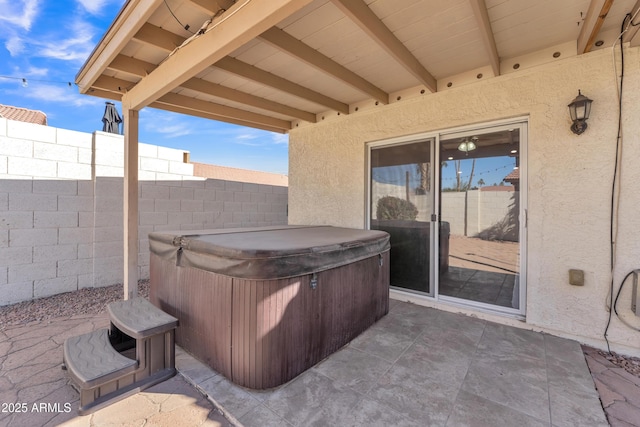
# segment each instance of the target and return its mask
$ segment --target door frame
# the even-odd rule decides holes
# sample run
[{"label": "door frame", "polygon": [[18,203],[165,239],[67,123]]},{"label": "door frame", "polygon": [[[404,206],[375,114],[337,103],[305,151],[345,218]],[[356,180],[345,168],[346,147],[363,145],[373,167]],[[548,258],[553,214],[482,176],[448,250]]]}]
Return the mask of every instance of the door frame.
[{"label": "door frame", "polygon": [[[436,134],[432,133],[425,133],[367,143],[366,145],[367,173],[365,219],[366,223],[364,228],[371,229],[372,196],[371,179],[371,154],[373,149],[394,146],[398,146],[424,142],[429,142],[430,158],[431,164],[435,165],[439,141]],[[437,282],[436,280],[438,272],[434,269],[438,259],[432,256],[434,246],[438,244],[437,239],[430,238],[428,243],[429,247],[429,288],[432,294],[396,287],[392,289],[433,300],[438,296]],[[438,191],[430,191],[431,201],[431,211],[428,215],[432,218],[429,222],[429,236],[433,235],[439,223],[433,219],[439,210],[439,185],[438,168],[432,166],[430,169],[430,179],[432,184],[432,188]]]},{"label": "door frame", "polygon": [[372,141],[365,143],[366,157],[365,220],[365,228],[370,229],[371,219],[371,152],[373,148],[413,143],[432,139],[431,149],[432,163],[439,166],[430,168],[433,187],[437,189],[437,193],[433,192],[433,213],[437,214],[440,210],[440,180],[439,167],[441,161],[440,156],[440,139],[469,135],[480,132],[487,133],[492,131],[513,128],[518,128],[520,133],[519,158],[520,183],[519,232],[520,261],[519,266],[519,309],[510,308],[451,297],[439,295],[439,262],[439,233],[435,233],[440,224],[440,218],[430,223],[430,236],[435,236],[429,241],[431,255],[429,279],[434,292],[432,296],[420,294],[399,288],[391,288],[390,295],[398,299],[407,300],[424,305],[445,304],[518,319],[524,319],[526,315],[527,274],[528,178],[527,170],[528,164],[527,154],[528,150],[528,116],[521,116],[512,118],[443,129],[436,131],[426,132]]}]

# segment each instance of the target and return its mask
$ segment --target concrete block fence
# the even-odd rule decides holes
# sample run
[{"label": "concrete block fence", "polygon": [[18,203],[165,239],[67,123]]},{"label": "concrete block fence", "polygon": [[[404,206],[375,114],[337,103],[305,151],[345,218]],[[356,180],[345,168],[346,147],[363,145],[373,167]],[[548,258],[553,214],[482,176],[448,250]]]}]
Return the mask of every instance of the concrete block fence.
[{"label": "concrete block fence", "polygon": [[[124,156],[122,136],[99,132],[91,134],[20,122],[0,118],[0,306],[88,287],[106,286],[123,282],[123,172]],[[186,151],[145,144],[139,144],[139,273],[141,278],[149,278],[148,232],[164,230],[194,230],[287,224],[287,187],[194,177],[192,164],[184,162]]]},{"label": "concrete block fence", "polygon": [[[490,234],[492,238],[503,240],[513,240],[517,238],[517,231],[518,210],[515,202],[518,198],[518,194],[512,186],[494,187],[458,192],[443,192],[440,197],[442,220],[449,223],[451,234],[462,236],[476,237]],[[400,198],[406,199],[406,188],[402,185],[395,185],[384,183],[376,183],[372,195],[372,206],[375,219],[375,210],[379,199],[388,195]],[[417,221],[429,221],[431,213],[431,194],[421,195],[410,194],[410,200],[418,209]],[[509,229],[508,233],[500,229]]]}]

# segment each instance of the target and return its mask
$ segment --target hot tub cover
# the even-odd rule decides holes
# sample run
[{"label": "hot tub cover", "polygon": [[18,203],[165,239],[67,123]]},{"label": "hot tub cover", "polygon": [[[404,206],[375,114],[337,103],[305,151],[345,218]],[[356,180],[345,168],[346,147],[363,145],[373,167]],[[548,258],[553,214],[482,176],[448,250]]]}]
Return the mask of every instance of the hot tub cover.
[{"label": "hot tub cover", "polygon": [[149,234],[150,251],[163,259],[175,262],[177,266],[193,267],[237,278],[265,280],[286,278],[309,274],[342,266],[380,254],[389,250],[389,235],[381,231],[344,228],[328,226],[276,226],[272,227],[243,228],[201,231],[197,234],[179,234],[182,232],[154,232]]}]

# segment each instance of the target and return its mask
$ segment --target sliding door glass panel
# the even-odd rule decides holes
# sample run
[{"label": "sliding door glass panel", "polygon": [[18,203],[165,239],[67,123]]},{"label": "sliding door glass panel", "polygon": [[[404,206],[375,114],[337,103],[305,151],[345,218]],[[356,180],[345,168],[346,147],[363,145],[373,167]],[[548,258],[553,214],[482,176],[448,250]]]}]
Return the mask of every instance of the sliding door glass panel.
[{"label": "sliding door glass panel", "polygon": [[434,175],[431,158],[432,140],[403,144],[371,148],[370,217],[370,228],[384,231],[390,233],[390,282],[392,287],[401,288],[433,296],[433,289],[430,280],[430,232],[434,195],[433,177]]},{"label": "sliding door glass panel", "polygon": [[446,296],[513,309],[519,309],[520,299],[519,275],[520,269],[519,221],[520,201],[520,183],[519,170],[520,132],[517,128],[452,137],[442,137],[440,148],[440,227],[449,230],[448,248],[440,247],[441,254],[448,262],[440,263],[439,274],[439,294]]}]

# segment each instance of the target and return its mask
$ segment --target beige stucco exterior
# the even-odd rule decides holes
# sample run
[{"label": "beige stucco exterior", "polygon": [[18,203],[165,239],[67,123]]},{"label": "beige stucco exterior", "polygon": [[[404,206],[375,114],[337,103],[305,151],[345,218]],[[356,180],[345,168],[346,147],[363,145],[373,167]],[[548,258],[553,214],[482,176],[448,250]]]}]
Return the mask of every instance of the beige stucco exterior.
[{"label": "beige stucco exterior", "polygon": [[[521,321],[449,306],[427,299],[418,302],[450,310],[463,311],[494,320],[574,338],[593,345],[605,346],[603,334],[609,316],[605,305],[611,281],[609,238],[611,192],[618,122],[616,81],[611,48],[584,55],[576,56],[464,86],[330,118],[317,124],[297,128],[290,132],[289,219],[290,224],[324,224],[360,228],[366,225],[366,143],[386,139],[517,117],[528,117],[527,163],[520,170],[528,176],[527,197],[528,221],[526,254],[527,288],[526,321]],[[640,52],[636,48],[625,49],[623,132],[617,250],[614,278],[616,292],[625,273],[640,267]],[[571,132],[567,105],[579,91],[594,100],[588,131],[578,137]],[[609,336],[613,350],[640,355],[640,333],[624,325],[613,315]],[[631,283],[627,283],[618,303],[619,314],[635,328],[640,328],[640,319],[630,311]],[[571,286],[568,279],[568,269],[582,269],[585,273],[585,286]]]}]

